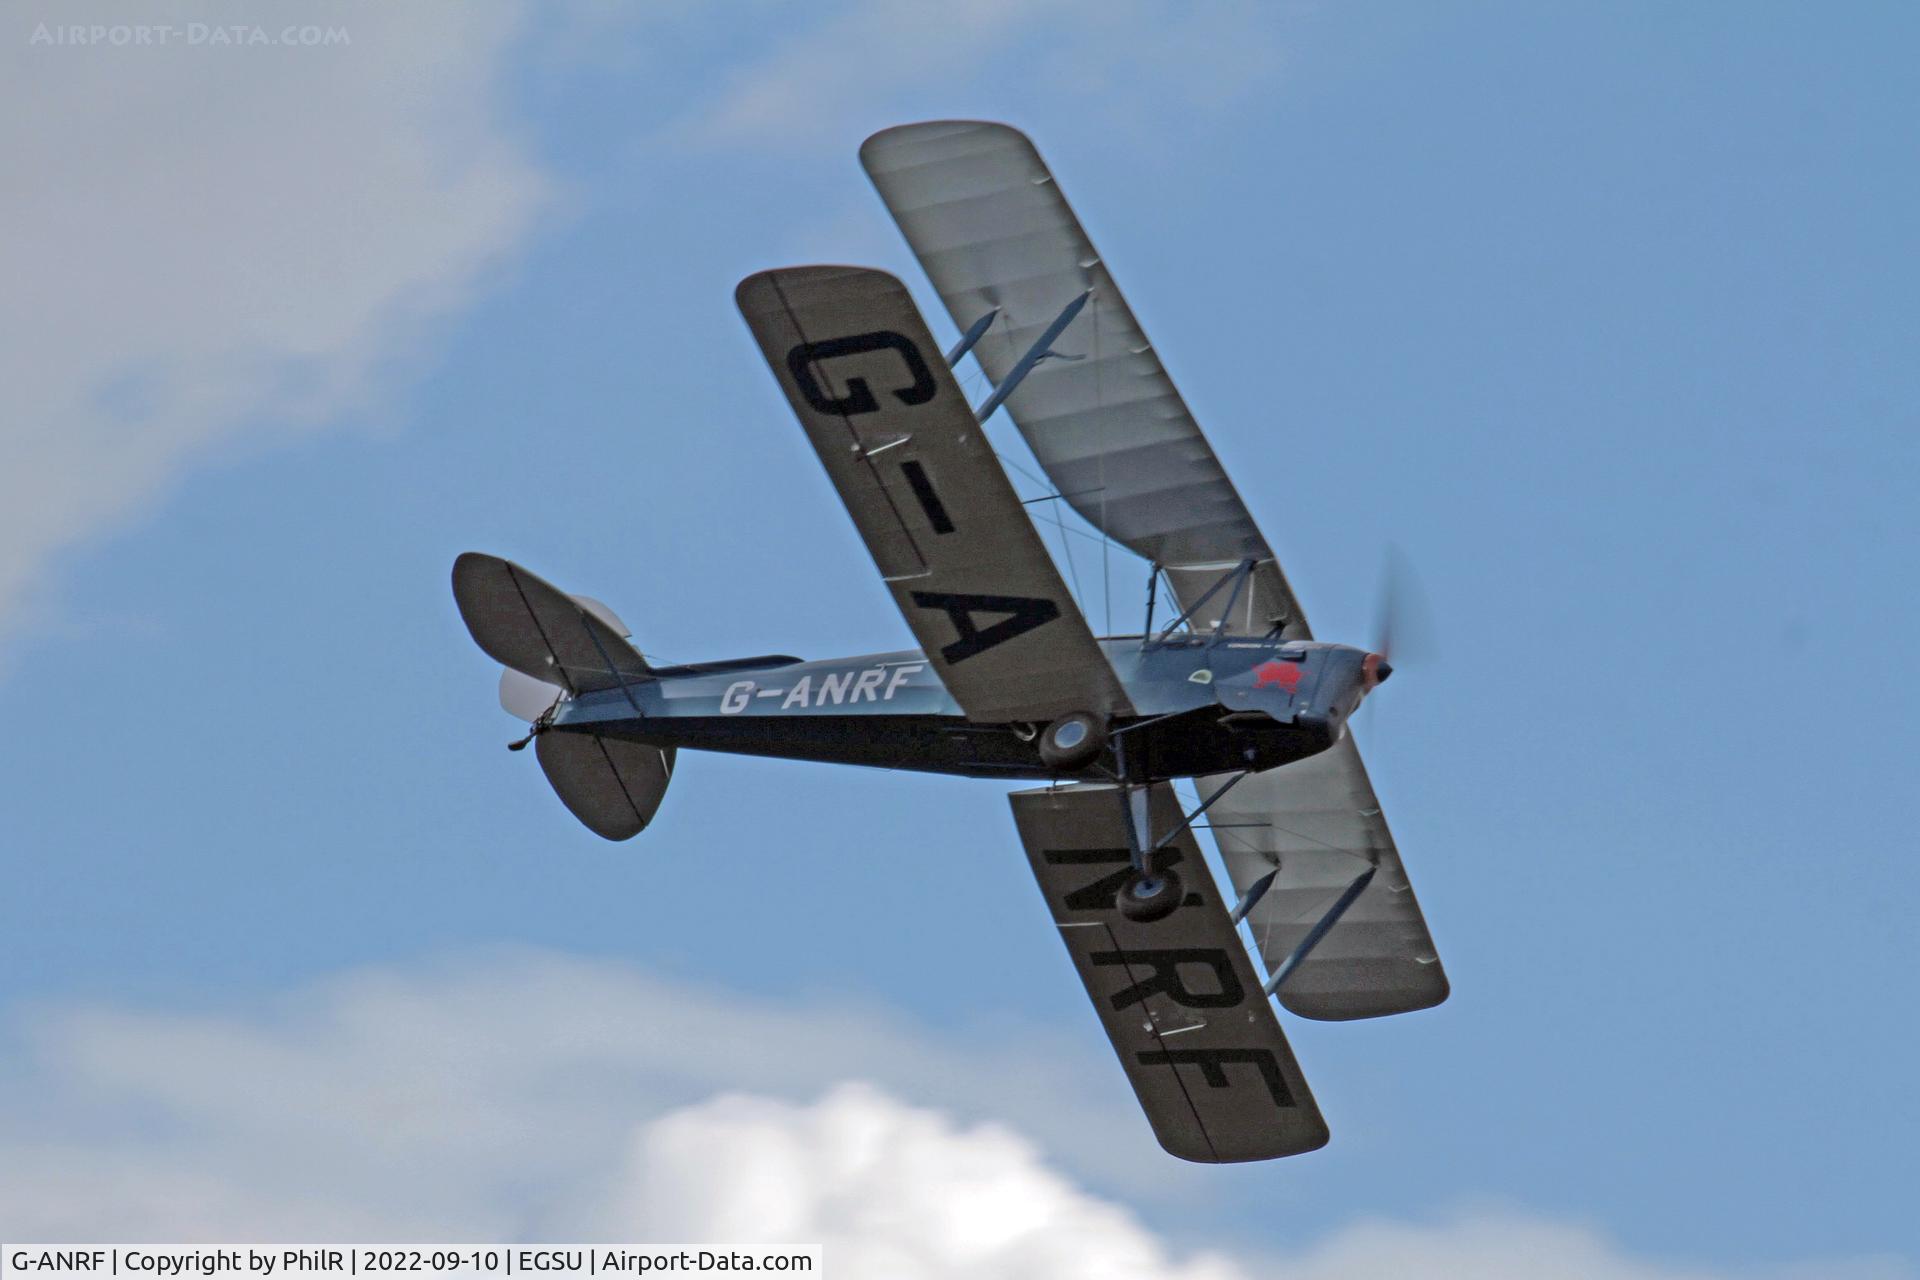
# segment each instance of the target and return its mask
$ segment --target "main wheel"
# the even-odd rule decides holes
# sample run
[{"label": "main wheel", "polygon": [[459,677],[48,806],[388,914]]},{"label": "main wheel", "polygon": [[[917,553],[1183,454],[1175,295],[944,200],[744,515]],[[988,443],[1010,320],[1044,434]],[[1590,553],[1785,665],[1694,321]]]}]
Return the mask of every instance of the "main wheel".
[{"label": "main wheel", "polygon": [[1122,914],[1134,922],[1149,923],[1163,919],[1179,907],[1184,895],[1180,878],[1174,870],[1132,874],[1124,883],[1117,896],[1117,905]]},{"label": "main wheel", "polygon": [[1039,755],[1049,768],[1059,771],[1076,771],[1096,759],[1106,744],[1106,727],[1103,721],[1088,713],[1073,713],[1053,721],[1040,736]]}]

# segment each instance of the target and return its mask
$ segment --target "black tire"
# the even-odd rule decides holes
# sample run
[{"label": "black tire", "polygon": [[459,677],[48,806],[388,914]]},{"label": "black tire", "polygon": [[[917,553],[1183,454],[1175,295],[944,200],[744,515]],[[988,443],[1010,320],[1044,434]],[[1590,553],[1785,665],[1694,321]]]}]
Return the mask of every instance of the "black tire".
[{"label": "black tire", "polygon": [[1184,889],[1178,874],[1170,868],[1162,871],[1134,874],[1124,882],[1117,896],[1117,907],[1127,919],[1140,923],[1150,923],[1165,918],[1180,906],[1184,896]]},{"label": "black tire", "polygon": [[1097,759],[1106,746],[1107,734],[1105,721],[1086,713],[1073,713],[1051,722],[1039,738],[1039,753],[1044,763],[1051,769],[1062,772],[1079,770]]}]

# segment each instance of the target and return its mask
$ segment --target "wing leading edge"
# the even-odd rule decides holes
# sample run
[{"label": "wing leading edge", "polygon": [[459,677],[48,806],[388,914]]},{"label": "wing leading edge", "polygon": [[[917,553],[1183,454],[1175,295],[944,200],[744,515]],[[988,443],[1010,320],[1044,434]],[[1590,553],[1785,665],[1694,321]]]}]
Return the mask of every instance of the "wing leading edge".
[{"label": "wing leading edge", "polygon": [[[1186,900],[1169,917],[1146,925],[1126,919],[1115,907],[1116,892],[1130,868],[1121,792],[1109,784],[1019,791],[1009,796],[1023,842],[1052,916],[1158,1140],[1169,1153],[1196,1162],[1219,1163],[1275,1158],[1313,1150],[1327,1143],[1329,1132],[1189,830],[1156,854],[1156,867],[1185,867]],[[1149,810],[1154,831],[1172,830],[1181,814],[1170,786],[1153,786]]]},{"label": "wing leading edge", "polygon": [[902,283],[882,271],[852,267],[812,266],[774,270],[747,277],[736,290],[737,303],[908,624],[950,693],[970,719],[989,722],[1048,721],[1071,712],[1131,715],[1128,697],[1065,586],[935,341]]}]

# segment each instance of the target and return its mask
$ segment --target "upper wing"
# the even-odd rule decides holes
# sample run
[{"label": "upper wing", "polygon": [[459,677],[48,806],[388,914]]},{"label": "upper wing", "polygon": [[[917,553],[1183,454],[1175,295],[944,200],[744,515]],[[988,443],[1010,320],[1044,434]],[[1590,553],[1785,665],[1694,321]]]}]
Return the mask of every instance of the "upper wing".
[{"label": "upper wing", "polygon": [[[1008,125],[947,120],[902,126],[876,133],[860,149],[866,170],[961,331],[997,309],[991,329],[972,350],[996,384],[1074,300],[1092,291],[1090,301],[1050,346],[1060,357],[1039,362],[1005,403],[1056,490],[1084,517],[1133,552],[1166,567],[1175,596],[1188,607],[1228,568],[1252,558],[1256,572],[1236,602],[1228,629],[1310,639],[1305,617],[1270,549],[1030,139]],[[1227,602],[1223,592],[1193,619],[1198,627],[1214,623]]]},{"label": "upper wing", "polygon": [[[1240,893],[1277,868],[1277,876],[1246,918],[1269,972],[1277,969],[1360,876],[1374,867],[1373,877],[1276,992],[1290,1012],[1317,1019],[1340,1020],[1402,1013],[1445,1001],[1450,987],[1427,926],[1351,736],[1322,753],[1243,780],[1208,810],[1208,818],[1234,885]],[[1199,782],[1203,795],[1227,780],[1216,776]]]},{"label": "upper wing", "polygon": [[[1121,792],[1110,784],[1029,790],[1010,795],[1023,843],[1054,919],[1156,1136],[1168,1152],[1186,1159],[1212,1163],[1273,1158],[1320,1148],[1328,1139],[1327,1128],[1224,907],[1190,829],[1156,854],[1156,869],[1179,868],[1187,894],[1173,914],[1152,924],[1130,921],[1115,908],[1116,893],[1130,870]],[[1149,812],[1154,831],[1172,830],[1181,815],[1171,787],[1160,783],[1151,789]]]},{"label": "upper wing", "polygon": [[800,267],[755,274],[737,287],[737,303],[929,661],[969,718],[982,721],[1047,720],[1072,712],[1131,714],[1128,697],[1070,595],[927,327],[900,281],[881,271],[848,267]]}]

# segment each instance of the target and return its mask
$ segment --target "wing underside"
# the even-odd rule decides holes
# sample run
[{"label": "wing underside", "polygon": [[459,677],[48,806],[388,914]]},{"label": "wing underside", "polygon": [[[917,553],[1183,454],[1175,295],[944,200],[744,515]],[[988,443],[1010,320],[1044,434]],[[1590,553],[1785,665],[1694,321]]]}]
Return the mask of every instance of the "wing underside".
[{"label": "wing underside", "polygon": [[[1316,1149],[1328,1140],[1328,1130],[1189,830],[1170,842],[1156,856],[1156,868],[1176,868],[1187,891],[1184,903],[1167,918],[1147,924],[1128,920],[1115,907],[1116,892],[1130,869],[1122,794],[1116,786],[1094,785],[1020,791],[1010,797],[1023,842],[1050,911],[1150,1124],[1165,1150],[1188,1160],[1213,1163],[1268,1159]],[[1149,815],[1155,831],[1171,831],[1181,816],[1172,789],[1164,783],[1151,788]]]},{"label": "wing underside", "polygon": [[738,305],[905,618],[944,683],[969,718],[983,722],[1044,721],[1075,711],[1123,715],[1132,712],[1125,692],[1076,605],[905,287],[889,274],[865,268],[817,266],[781,269],[750,276],[737,289]]},{"label": "wing underside", "polygon": [[[1310,639],[1307,623],[1278,563],[1092,243],[1029,138],[1006,125],[970,121],[940,121],[895,127],[868,138],[860,153],[864,167],[961,331],[992,314],[991,325],[972,350],[989,377],[1001,384],[1032,345],[1082,296],[1087,300],[1005,404],[1055,489],[1078,513],[1126,548],[1166,568],[1173,591],[1184,608],[1242,560],[1256,562],[1251,588],[1241,592],[1228,629]],[[1220,598],[1196,616],[1198,625],[1212,625],[1226,601]]]},{"label": "wing underside", "polygon": [[[1241,781],[1209,809],[1207,817],[1236,891],[1243,894],[1261,878],[1276,872],[1273,882],[1248,915],[1247,923],[1269,973],[1279,970],[1352,888],[1358,891],[1278,988],[1277,996],[1290,1012],[1315,1019],[1340,1020],[1381,1016],[1430,1007],[1447,999],[1449,984],[1429,930],[1352,738],[1347,736],[1323,753]],[[1204,795],[1228,779],[1218,777],[1198,781]]]}]

